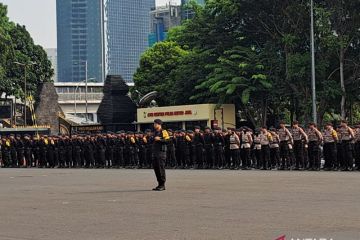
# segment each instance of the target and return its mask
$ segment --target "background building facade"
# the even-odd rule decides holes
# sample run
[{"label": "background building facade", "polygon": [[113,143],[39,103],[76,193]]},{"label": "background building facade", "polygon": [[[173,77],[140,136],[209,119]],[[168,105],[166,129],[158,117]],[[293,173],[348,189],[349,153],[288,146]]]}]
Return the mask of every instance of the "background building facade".
[{"label": "background building facade", "polygon": [[148,38],[150,31],[150,11],[155,8],[155,0],[107,0],[105,5],[107,54],[107,74],[112,75],[121,75],[126,82],[133,82],[133,75],[138,67],[140,58],[142,54],[148,47]]},{"label": "background building facade", "polygon": [[54,70],[54,74],[52,78],[53,81],[56,82],[58,81],[57,76],[57,49],[55,48],[47,48],[49,49],[45,49],[45,50],[47,54],[48,58],[50,61],[52,65],[52,69]]},{"label": "background building facade", "polygon": [[85,61],[87,64],[87,72],[88,78],[95,79],[96,82],[102,82],[104,77],[104,59],[103,36],[103,0],[57,0],[56,4],[57,14],[57,23],[58,67],[58,82],[79,82],[85,80],[86,76],[86,66]]},{"label": "background building facade", "polygon": [[151,21],[151,32],[149,36],[149,46],[153,45],[157,42],[163,41],[166,39],[168,31],[171,28],[177,26],[181,24],[181,6],[172,4],[170,3],[169,5],[163,6],[158,7],[150,13]]},{"label": "background building facade", "polygon": [[[190,0],[181,0],[182,12],[182,14],[181,15],[183,20],[190,19],[194,17],[194,11],[190,10],[191,9],[186,9],[186,4],[190,2]],[[199,5],[203,5],[205,4],[205,0],[195,0]]]}]

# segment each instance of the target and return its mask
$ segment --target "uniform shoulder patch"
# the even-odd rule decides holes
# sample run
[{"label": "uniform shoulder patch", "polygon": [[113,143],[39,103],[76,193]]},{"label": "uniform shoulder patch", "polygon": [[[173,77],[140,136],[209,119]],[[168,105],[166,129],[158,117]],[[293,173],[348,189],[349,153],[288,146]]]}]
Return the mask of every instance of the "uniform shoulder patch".
[{"label": "uniform shoulder patch", "polygon": [[164,139],[167,140],[170,138],[170,137],[167,131],[165,130],[163,130],[162,133]]}]

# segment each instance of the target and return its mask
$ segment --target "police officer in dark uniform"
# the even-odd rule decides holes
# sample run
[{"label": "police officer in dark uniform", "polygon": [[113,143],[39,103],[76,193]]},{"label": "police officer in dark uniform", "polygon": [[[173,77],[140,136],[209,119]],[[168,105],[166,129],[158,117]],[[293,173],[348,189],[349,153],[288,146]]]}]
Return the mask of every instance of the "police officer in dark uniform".
[{"label": "police officer in dark uniform", "polygon": [[324,141],[323,150],[324,159],[325,161],[324,170],[328,171],[330,170],[334,170],[336,166],[335,166],[337,155],[337,147],[338,137],[337,132],[333,129],[333,125],[331,123],[327,123],[323,132],[323,143]]},{"label": "police officer in dark uniform", "polygon": [[167,143],[170,139],[170,137],[167,131],[162,129],[162,122],[159,118],[154,121],[154,141],[152,146],[153,158],[152,157],[154,171],[158,182],[158,186],[153,189],[155,191],[164,191],[165,189],[166,176],[165,169],[166,155],[167,147]]},{"label": "police officer in dark uniform", "polygon": [[48,138],[45,134],[45,136],[41,137],[41,139],[39,143],[40,150],[40,154],[39,163],[38,167],[43,168],[43,167],[47,167],[47,160],[48,142]]},{"label": "police officer in dark uniform", "polygon": [[204,140],[203,136],[200,132],[200,126],[195,126],[194,136],[193,140],[193,144],[194,166],[196,168],[202,168],[203,166],[203,152]]},{"label": "police officer in dark uniform", "polygon": [[178,164],[180,167],[181,168],[187,168],[190,164],[190,157],[191,137],[187,134],[185,130],[181,130],[178,137],[177,138],[177,149],[179,150],[178,157]]},{"label": "police officer in dark uniform", "polygon": [[151,168],[152,162],[152,146],[154,139],[153,134],[152,136],[152,131],[150,129],[146,129],[145,134],[146,132],[146,136],[145,136],[147,140],[146,147],[146,152],[147,158],[146,156],[147,162],[146,167],[149,168]]},{"label": "police officer in dark uniform", "polygon": [[4,167],[11,167],[11,151],[10,153],[11,146],[11,142],[9,138],[7,137],[3,138],[2,139],[2,146],[1,151],[2,149],[2,155],[3,163]]},{"label": "police officer in dark uniform", "polygon": [[54,139],[51,135],[48,140],[47,151],[47,158],[49,165],[50,168],[54,168],[55,166],[55,147],[56,147]]},{"label": "police officer in dark uniform", "polygon": [[96,145],[97,143],[97,152],[96,163],[96,167],[100,167],[101,168],[105,167],[106,161],[105,155],[106,147],[106,141],[104,137],[100,134],[99,134],[97,138]]},{"label": "police officer in dark uniform", "polygon": [[65,166],[65,161],[66,155],[65,157],[66,148],[65,150],[66,146],[64,139],[64,136],[60,136],[57,142],[58,149],[59,155],[59,162],[57,167],[60,168],[66,167]]},{"label": "police officer in dark uniform", "polygon": [[73,141],[72,146],[73,144],[73,154],[74,162],[73,167],[80,168],[81,166],[81,158],[82,144],[80,138],[80,136],[76,136],[71,140]]},{"label": "police officer in dark uniform", "polygon": [[66,141],[65,139],[66,153],[66,157],[65,161],[66,163],[66,167],[71,168],[71,166],[73,162],[73,145],[70,138],[69,137],[65,137]]},{"label": "police officer in dark uniform", "polygon": [[146,137],[145,137],[143,132],[140,132],[138,133],[137,142],[138,155],[139,161],[139,168],[145,168],[146,162],[147,162],[146,155],[146,145],[147,141]]},{"label": "police officer in dark uniform", "polygon": [[26,165],[26,167],[31,167],[33,162],[32,153],[32,143],[29,135],[26,134],[24,137],[24,154]]},{"label": "police officer in dark uniform", "polygon": [[168,141],[167,152],[167,161],[168,165],[172,168],[176,168],[177,167],[176,152],[175,145],[176,147],[176,138],[175,138],[172,130],[170,129],[167,131],[169,132],[170,140]]},{"label": "police officer in dark uniform", "polygon": [[116,168],[120,168],[124,163],[124,146],[125,144],[124,139],[122,135],[125,132],[123,131],[119,132],[117,132],[117,135],[114,142],[114,163]]},{"label": "police officer in dark uniform", "polygon": [[109,168],[113,166],[114,164],[114,148],[115,142],[112,135],[114,133],[110,132],[109,131],[106,137],[106,143],[107,141],[106,148],[106,155],[107,167]]},{"label": "police officer in dark uniform", "polygon": [[339,135],[341,140],[342,158],[343,162],[341,171],[351,171],[353,168],[353,157],[352,146],[351,142],[354,138],[354,131],[347,125],[347,121],[342,119],[341,123],[341,127],[339,129]]},{"label": "police officer in dark uniform", "polygon": [[214,146],[215,160],[215,164],[218,169],[222,169],[223,168],[224,160],[224,149],[225,141],[223,136],[221,132],[221,128],[217,127],[218,128],[215,128],[214,142],[215,148]]},{"label": "police officer in dark uniform", "polygon": [[16,142],[17,158],[18,167],[26,165],[23,163],[25,163],[24,158],[24,143],[22,137],[21,139],[21,135],[16,135]]},{"label": "police officer in dark uniform", "polygon": [[323,140],[323,137],[320,131],[316,128],[316,124],[314,123],[309,123],[309,127],[307,131],[308,140],[309,142],[308,146],[309,165],[309,169],[312,170],[320,170],[320,145]]},{"label": "police officer in dark uniform", "polygon": [[290,132],[285,126],[285,122],[283,121],[281,121],[279,125],[279,130],[278,128],[277,134],[279,135],[280,147],[280,153],[281,165],[279,168],[279,170],[284,170],[288,168],[289,166],[290,159],[289,152],[289,141],[292,142],[293,142],[292,134]]},{"label": "police officer in dark uniform", "polygon": [[214,159],[214,136],[212,132],[210,127],[205,127],[204,140],[205,155],[206,163],[206,168],[212,168],[215,166]]},{"label": "police officer in dark uniform", "polygon": [[17,153],[16,149],[17,141],[14,134],[10,134],[10,140],[11,144],[10,148],[11,160],[11,166],[13,167],[17,167],[19,166],[17,160],[18,160],[17,157]]}]

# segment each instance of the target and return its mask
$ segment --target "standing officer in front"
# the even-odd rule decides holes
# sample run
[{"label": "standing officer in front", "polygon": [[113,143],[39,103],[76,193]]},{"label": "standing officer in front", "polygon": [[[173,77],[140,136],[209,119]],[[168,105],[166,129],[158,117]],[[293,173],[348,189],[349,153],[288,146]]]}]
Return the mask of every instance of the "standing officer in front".
[{"label": "standing officer in front", "polygon": [[159,118],[154,121],[154,141],[152,147],[152,157],[153,161],[152,161],[155,174],[158,182],[158,186],[153,189],[155,191],[164,191],[165,189],[166,176],[165,169],[167,147],[167,143],[170,139],[170,137],[167,131],[162,129],[162,122]]}]

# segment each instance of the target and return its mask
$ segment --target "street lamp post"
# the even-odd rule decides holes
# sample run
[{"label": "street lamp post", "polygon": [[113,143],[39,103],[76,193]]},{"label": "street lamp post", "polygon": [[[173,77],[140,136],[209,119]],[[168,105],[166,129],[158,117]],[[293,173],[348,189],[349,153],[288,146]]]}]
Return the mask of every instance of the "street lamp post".
[{"label": "street lamp post", "polygon": [[[78,88],[79,88],[80,84],[86,82],[86,83],[90,80],[95,80],[95,78],[91,78],[89,79],[85,80],[87,79],[81,81],[77,84],[75,89],[74,92],[74,112],[76,117],[77,115],[77,101],[76,103],[77,99],[76,96]],[[86,96],[85,94],[86,98],[86,102],[87,100],[87,87],[86,88],[85,92]],[[87,102],[86,103],[86,113],[87,111]],[[87,83],[86,85],[87,86]]]},{"label": "street lamp post", "polygon": [[85,102],[86,114],[85,118],[86,120],[84,121],[88,122],[88,103],[87,99],[88,83],[88,61],[86,60],[84,61],[76,61],[79,63],[84,63],[85,65]]},{"label": "street lamp post", "polygon": [[26,101],[27,95],[27,67],[30,66],[35,65],[37,64],[33,62],[25,63],[15,62],[13,63],[24,67],[24,125],[26,128],[27,124],[27,108],[26,110],[27,104],[27,99]]},{"label": "street lamp post", "polygon": [[86,120],[86,124],[88,121],[88,103],[87,99],[88,85],[88,63],[89,62],[85,61],[85,94],[86,114],[85,118]]},{"label": "street lamp post", "polygon": [[314,4],[313,0],[311,0],[311,50],[312,70],[312,78],[311,82],[312,90],[312,108],[313,122],[316,123],[317,123],[317,116],[316,97],[316,82],[315,55],[315,48],[314,29]]}]

